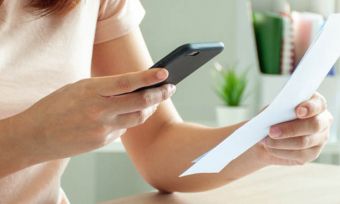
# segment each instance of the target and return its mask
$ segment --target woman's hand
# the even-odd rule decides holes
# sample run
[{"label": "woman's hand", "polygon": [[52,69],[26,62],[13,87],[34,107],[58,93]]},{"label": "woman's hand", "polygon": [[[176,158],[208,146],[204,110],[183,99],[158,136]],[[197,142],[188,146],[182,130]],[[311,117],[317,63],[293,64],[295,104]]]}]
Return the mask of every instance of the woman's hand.
[{"label": "woman's hand", "polygon": [[169,98],[175,92],[175,86],[171,85],[166,85],[159,87],[136,92],[132,92],[140,88],[156,84],[165,80],[168,76],[168,72],[164,69],[154,69],[146,71],[114,76],[86,79],[66,86],[44,98],[27,110],[13,118],[13,122],[15,126],[20,128],[12,130],[13,139],[16,139],[24,148],[28,148],[29,154],[40,162],[43,161],[67,157],[93,150],[100,147],[104,146],[125,133],[126,129],[144,123],[155,111],[158,105],[163,101]]},{"label": "woman's hand", "polygon": [[322,149],[325,145],[329,137],[329,131],[333,120],[332,116],[327,109],[326,101],[324,97],[317,93],[309,100],[299,105],[296,109],[296,114],[298,119],[280,124],[271,127],[269,136],[260,143],[264,147],[266,163],[270,164],[285,165],[298,165],[313,161],[318,157]]}]

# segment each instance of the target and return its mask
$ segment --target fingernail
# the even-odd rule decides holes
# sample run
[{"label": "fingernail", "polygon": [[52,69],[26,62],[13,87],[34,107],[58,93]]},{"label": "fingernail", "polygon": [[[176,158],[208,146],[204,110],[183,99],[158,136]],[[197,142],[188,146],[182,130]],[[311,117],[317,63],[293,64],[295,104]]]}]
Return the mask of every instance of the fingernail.
[{"label": "fingernail", "polygon": [[281,129],[277,127],[274,127],[270,129],[270,136],[272,136],[274,138],[279,138],[282,134],[282,133]]},{"label": "fingernail", "polygon": [[306,117],[308,114],[308,109],[305,107],[300,107],[300,109],[299,107],[297,111],[298,117]]},{"label": "fingernail", "polygon": [[168,72],[164,69],[162,69],[158,71],[156,75],[158,79],[163,80],[161,79],[166,79],[168,75]]}]

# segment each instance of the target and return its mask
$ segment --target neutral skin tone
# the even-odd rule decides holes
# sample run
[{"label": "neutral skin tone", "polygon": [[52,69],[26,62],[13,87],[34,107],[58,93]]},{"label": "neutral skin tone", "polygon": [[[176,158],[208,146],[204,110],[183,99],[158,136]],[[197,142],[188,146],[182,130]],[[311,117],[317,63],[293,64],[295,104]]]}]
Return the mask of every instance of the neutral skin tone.
[{"label": "neutral skin tone", "polygon": [[166,79],[169,74],[163,69],[157,69],[150,71],[144,71],[153,64],[139,29],[126,36],[95,46],[92,70],[93,78],[67,85],[43,99],[24,112],[12,117],[0,121],[0,148],[4,153],[0,155],[0,178],[37,163],[77,155],[104,146],[120,136],[137,169],[148,182],[159,190],[170,192],[176,191],[189,192],[207,190],[221,186],[264,167],[271,165],[300,165],[315,160],[326,143],[329,136],[329,129],[333,120],[331,114],[327,110],[325,99],[317,93],[309,100],[296,107],[296,112],[298,119],[273,126],[268,137],[264,140],[250,149],[232,162],[219,174],[203,174],[179,178],[178,175],[191,165],[191,161],[217,144],[242,125],[244,123],[222,128],[211,128],[184,122],[176,111],[170,99],[174,91],[174,86],[168,85],[139,92],[130,92],[139,88],[157,83]]}]

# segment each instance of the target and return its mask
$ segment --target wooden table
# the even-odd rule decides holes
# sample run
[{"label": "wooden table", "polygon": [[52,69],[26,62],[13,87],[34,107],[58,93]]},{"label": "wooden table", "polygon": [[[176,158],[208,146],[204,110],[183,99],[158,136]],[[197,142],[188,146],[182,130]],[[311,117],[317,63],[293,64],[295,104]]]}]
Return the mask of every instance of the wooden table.
[{"label": "wooden table", "polygon": [[163,195],[158,193],[147,193],[140,195],[120,199],[107,202],[104,204],[223,204],[229,203],[236,204],[240,203],[244,204],[253,203],[265,204],[263,203],[286,204],[300,204],[304,203],[327,204],[340,203],[340,167],[327,165],[311,164],[310,165],[294,167],[272,167],[266,168],[255,173],[216,190],[200,193],[176,193],[167,195]]}]

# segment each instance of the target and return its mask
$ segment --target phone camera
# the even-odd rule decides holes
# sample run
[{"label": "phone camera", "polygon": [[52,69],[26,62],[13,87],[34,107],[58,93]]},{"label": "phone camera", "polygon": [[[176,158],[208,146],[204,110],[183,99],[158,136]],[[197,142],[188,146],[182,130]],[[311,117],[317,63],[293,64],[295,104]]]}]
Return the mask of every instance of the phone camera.
[{"label": "phone camera", "polygon": [[196,56],[201,52],[197,51],[194,51],[190,53],[189,52],[188,56]]}]

